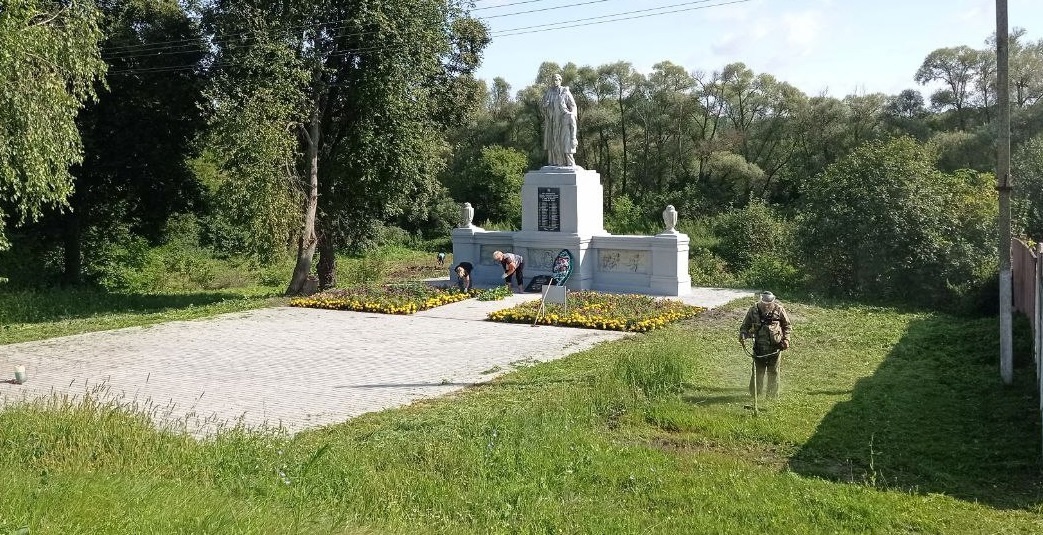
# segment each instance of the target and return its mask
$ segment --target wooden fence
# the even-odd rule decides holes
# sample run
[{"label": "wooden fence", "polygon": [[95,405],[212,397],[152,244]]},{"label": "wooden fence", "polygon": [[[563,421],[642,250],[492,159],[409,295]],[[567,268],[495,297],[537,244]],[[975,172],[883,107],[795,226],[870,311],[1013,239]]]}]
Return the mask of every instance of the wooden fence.
[{"label": "wooden fence", "polygon": [[1034,249],[1019,240],[1013,240],[1011,246],[1012,259],[1013,305],[1015,310],[1023,313],[1031,320],[1034,356],[1041,414],[1043,416],[1043,243],[1037,244]]}]

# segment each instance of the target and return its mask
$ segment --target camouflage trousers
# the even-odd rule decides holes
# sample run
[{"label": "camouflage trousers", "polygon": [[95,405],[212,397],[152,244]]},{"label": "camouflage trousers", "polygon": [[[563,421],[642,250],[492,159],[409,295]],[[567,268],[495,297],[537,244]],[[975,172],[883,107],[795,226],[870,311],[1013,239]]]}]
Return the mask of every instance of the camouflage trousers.
[{"label": "camouflage trousers", "polygon": [[[772,356],[759,358],[753,358],[755,371],[751,373],[749,388],[750,396],[754,395],[755,386],[756,384],[756,394],[761,395],[765,394],[770,397],[777,397],[779,392],[779,381],[781,369],[781,351]],[[761,347],[755,344],[755,354],[759,355],[774,352],[776,348],[765,347]]]}]

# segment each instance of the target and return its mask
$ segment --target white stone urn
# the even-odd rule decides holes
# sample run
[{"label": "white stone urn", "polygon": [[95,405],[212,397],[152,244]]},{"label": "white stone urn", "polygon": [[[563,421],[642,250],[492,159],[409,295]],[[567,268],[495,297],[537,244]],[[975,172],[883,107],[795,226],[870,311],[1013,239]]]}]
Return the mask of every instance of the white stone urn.
[{"label": "white stone urn", "polygon": [[474,214],[474,209],[468,201],[462,204],[460,211],[460,228],[468,228],[472,227],[472,223]]},{"label": "white stone urn", "polygon": [[678,220],[678,214],[673,205],[668,205],[662,213],[663,220],[665,227],[664,233],[671,233],[676,232],[676,227]]}]

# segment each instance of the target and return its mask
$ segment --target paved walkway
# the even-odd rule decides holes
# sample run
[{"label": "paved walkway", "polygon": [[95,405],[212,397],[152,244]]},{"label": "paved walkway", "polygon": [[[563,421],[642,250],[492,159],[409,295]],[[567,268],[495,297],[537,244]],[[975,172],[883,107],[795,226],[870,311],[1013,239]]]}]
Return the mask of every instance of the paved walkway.
[{"label": "paved walkway", "polygon": [[[22,386],[0,381],[0,404],[56,393],[76,396],[93,391],[112,399],[135,403],[161,421],[184,421],[192,432],[201,433],[223,423],[240,421],[247,426],[280,425],[291,432],[341,421],[365,413],[408,404],[418,399],[437,396],[488,380],[521,364],[556,359],[626,335],[616,332],[482,321],[489,312],[539,297],[528,294],[513,296],[504,301],[482,302],[472,299],[405,316],[283,307],[228,314],[201,320],[173,322],[0,346],[0,377],[13,377],[14,365],[25,365],[29,380]],[[752,294],[743,291],[698,288],[683,301],[710,308]]]}]

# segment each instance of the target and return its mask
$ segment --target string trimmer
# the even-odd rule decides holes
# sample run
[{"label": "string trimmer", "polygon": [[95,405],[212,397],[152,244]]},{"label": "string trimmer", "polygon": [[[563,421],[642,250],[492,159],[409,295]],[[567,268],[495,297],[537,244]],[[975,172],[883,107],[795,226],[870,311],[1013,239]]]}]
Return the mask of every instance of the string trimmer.
[{"label": "string trimmer", "polygon": [[[746,337],[742,336],[740,338],[740,343],[744,351],[751,359],[751,371],[753,383],[753,390],[754,402],[752,409],[754,412],[755,416],[759,414],[758,397],[759,387],[756,369],[756,363],[757,359],[765,359],[779,354],[781,350],[777,350],[767,354],[761,355],[755,355],[745,344]],[[745,408],[751,408],[748,404]]]}]

